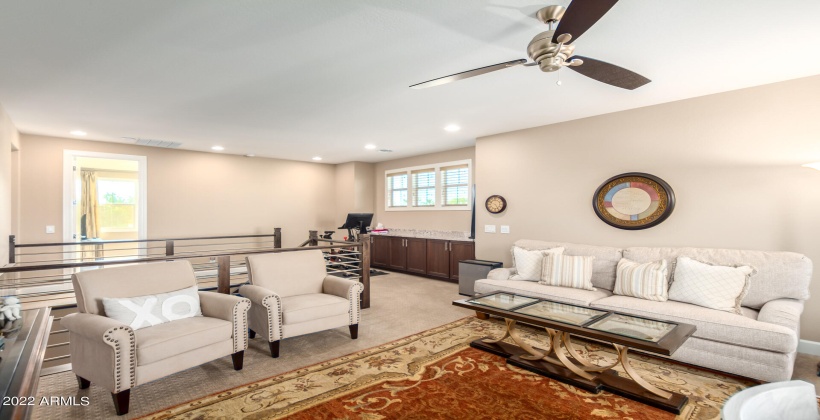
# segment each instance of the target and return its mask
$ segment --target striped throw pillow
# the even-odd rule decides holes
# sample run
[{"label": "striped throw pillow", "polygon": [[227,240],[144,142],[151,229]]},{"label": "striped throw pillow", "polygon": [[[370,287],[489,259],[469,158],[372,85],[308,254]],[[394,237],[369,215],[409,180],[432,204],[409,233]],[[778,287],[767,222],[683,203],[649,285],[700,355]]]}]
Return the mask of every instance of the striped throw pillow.
[{"label": "striped throw pillow", "polygon": [[569,256],[561,254],[548,254],[544,256],[540,284],[552,286],[567,287],[590,290],[596,290],[592,285],[591,281],[593,256]]},{"label": "striped throw pillow", "polygon": [[667,263],[666,259],[642,264],[623,258],[619,262],[616,269],[616,280],[613,293],[619,295],[630,296],[653,301],[668,301]]}]

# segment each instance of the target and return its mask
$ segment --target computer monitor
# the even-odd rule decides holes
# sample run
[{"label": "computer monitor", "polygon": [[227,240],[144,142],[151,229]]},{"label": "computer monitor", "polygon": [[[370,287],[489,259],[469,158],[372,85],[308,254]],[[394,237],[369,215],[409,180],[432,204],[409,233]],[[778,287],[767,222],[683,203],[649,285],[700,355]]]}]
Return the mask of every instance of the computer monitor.
[{"label": "computer monitor", "polygon": [[340,226],[339,229],[359,229],[361,233],[367,233],[367,228],[371,225],[373,217],[373,213],[349,213],[343,226]]}]

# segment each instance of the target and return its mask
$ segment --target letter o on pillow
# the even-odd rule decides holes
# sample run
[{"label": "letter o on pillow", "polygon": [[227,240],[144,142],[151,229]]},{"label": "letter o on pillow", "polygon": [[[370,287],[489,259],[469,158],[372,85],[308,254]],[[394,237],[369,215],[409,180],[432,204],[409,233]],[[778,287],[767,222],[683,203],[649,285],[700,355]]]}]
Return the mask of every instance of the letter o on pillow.
[{"label": "letter o on pillow", "polygon": [[162,315],[166,318],[171,321],[186,318],[197,316],[200,307],[199,301],[190,296],[184,295],[178,295],[166,299],[162,304]]}]

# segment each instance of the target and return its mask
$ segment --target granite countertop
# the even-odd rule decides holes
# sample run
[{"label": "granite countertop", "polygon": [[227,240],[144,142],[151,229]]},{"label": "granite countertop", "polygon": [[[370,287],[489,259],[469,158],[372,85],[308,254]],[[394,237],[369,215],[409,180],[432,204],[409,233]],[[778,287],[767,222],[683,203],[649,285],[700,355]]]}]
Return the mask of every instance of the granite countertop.
[{"label": "granite countertop", "polygon": [[469,232],[430,230],[388,228],[389,232],[386,234],[375,234],[372,236],[392,236],[418,238],[447,240],[473,242],[475,241],[469,238]]}]

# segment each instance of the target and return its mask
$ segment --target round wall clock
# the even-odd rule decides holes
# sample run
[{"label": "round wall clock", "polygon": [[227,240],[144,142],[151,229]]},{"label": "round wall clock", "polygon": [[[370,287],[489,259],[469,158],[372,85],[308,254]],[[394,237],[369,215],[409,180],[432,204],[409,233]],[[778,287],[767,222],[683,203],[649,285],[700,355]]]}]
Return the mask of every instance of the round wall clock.
[{"label": "round wall clock", "polygon": [[646,229],[661,223],[672,213],[675,203],[675,197],[672,188],[663,180],[653,175],[642,173],[625,173],[611,178],[604,182],[595,192],[592,202],[595,213],[602,221],[616,228],[631,230]]},{"label": "round wall clock", "polygon": [[485,206],[488,211],[493,214],[497,214],[502,212],[506,209],[507,203],[503,196],[497,195],[493,195],[488,197],[485,203]]}]

